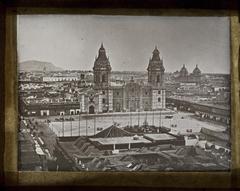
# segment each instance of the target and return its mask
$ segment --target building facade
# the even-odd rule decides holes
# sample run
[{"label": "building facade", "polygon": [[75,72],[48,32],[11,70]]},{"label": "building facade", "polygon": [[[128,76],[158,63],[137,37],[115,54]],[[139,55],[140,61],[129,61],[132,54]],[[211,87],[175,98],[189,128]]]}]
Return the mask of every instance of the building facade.
[{"label": "building facade", "polygon": [[105,48],[104,48],[102,43],[98,53],[98,55],[95,60],[93,69],[94,77],[94,83],[93,88],[79,95],[80,97],[80,108],[81,112],[92,114],[94,113],[111,112],[139,111],[159,110],[165,108],[165,99],[164,76],[164,70],[163,61],[160,57],[160,53],[156,46],[153,52],[152,58],[150,58],[149,63],[147,68],[148,74],[148,83],[136,82],[133,78],[128,82],[118,85],[114,84],[110,82],[111,72],[111,67],[109,59],[106,54]]},{"label": "building facade", "polygon": [[43,82],[69,82],[74,81],[78,81],[81,79],[77,76],[43,76],[42,79]]}]

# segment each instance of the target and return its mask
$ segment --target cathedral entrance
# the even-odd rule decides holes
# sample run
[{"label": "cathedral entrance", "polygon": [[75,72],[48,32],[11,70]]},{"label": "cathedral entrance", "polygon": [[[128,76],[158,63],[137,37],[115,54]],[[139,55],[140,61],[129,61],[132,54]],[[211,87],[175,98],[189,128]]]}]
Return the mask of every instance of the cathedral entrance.
[{"label": "cathedral entrance", "polygon": [[95,113],[95,109],[93,105],[92,104],[89,108],[89,114],[94,114]]},{"label": "cathedral entrance", "polygon": [[121,110],[120,104],[118,103],[117,102],[116,108],[116,112],[120,112]]}]

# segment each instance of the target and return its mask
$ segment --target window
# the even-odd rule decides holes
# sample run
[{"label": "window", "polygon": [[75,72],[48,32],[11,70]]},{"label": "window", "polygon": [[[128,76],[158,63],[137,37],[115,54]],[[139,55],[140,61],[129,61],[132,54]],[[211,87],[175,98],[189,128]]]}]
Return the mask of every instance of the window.
[{"label": "window", "polygon": [[157,83],[161,82],[160,81],[160,77],[161,76],[157,75]]},{"label": "window", "polygon": [[158,94],[161,94],[161,91],[159,89]]},{"label": "window", "polygon": [[102,94],[105,95],[105,91],[102,91]]},{"label": "window", "polygon": [[106,82],[106,78],[104,73],[102,76],[102,82]]},{"label": "window", "polygon": [[158,101],[159,102],[161,102],[161,98],[159,96]]},{"label": "window", "polygon": [[103,105],[104,104],[105,104],[106,101],[104,97],[102,100]]},{"label": "window", "polygon": [[81,78],[82,80],[86,77],[85,76],[84,74],[81,74]]},{"label": "window", "polygon": [[116,92],[117,96],[119,95],[119,92]]},{"label": "window", "polygon": [[148,92],[146,90],[145,95],[148,95]]}]

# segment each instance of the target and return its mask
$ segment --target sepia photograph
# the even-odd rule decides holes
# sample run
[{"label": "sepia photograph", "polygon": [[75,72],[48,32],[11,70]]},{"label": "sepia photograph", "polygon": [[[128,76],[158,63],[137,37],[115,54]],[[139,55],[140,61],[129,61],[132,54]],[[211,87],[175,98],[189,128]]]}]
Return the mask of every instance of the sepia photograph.
[{"label": "sepia photograph", "polygon": [[190,17],[163,16],[85,15],[17,15],[17,62],[19,124],[18,131],[18,171],[77,171],[146,172],[150,171],[159,172],[171,171],[175,172],[224,171],[231,171],[231,120],[230,29],[230,20],[228,16],[216,17],[212,16]]}]

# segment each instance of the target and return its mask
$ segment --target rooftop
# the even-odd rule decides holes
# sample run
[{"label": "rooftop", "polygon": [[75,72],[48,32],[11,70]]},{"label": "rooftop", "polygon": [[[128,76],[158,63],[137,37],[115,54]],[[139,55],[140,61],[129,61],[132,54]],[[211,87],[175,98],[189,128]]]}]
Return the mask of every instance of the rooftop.
[{"label": "rooftop", "polygon": [[140,137],[139,135],[137,139],[134,139],[134,136],[130,136],[132,137],[118,137],[102,138],[90,138],[90,141],[97,142],[103,145],[107,145],[120,144],[137,143],[150,143],[152,142],[146,139],[141,136]]},{"label": "rooftop", "polygon": [[168,134],[162,133],[160,134],[145,134],[144,137],[153,141],[168,140],[174,140],[177,138],[173,136]]}]

